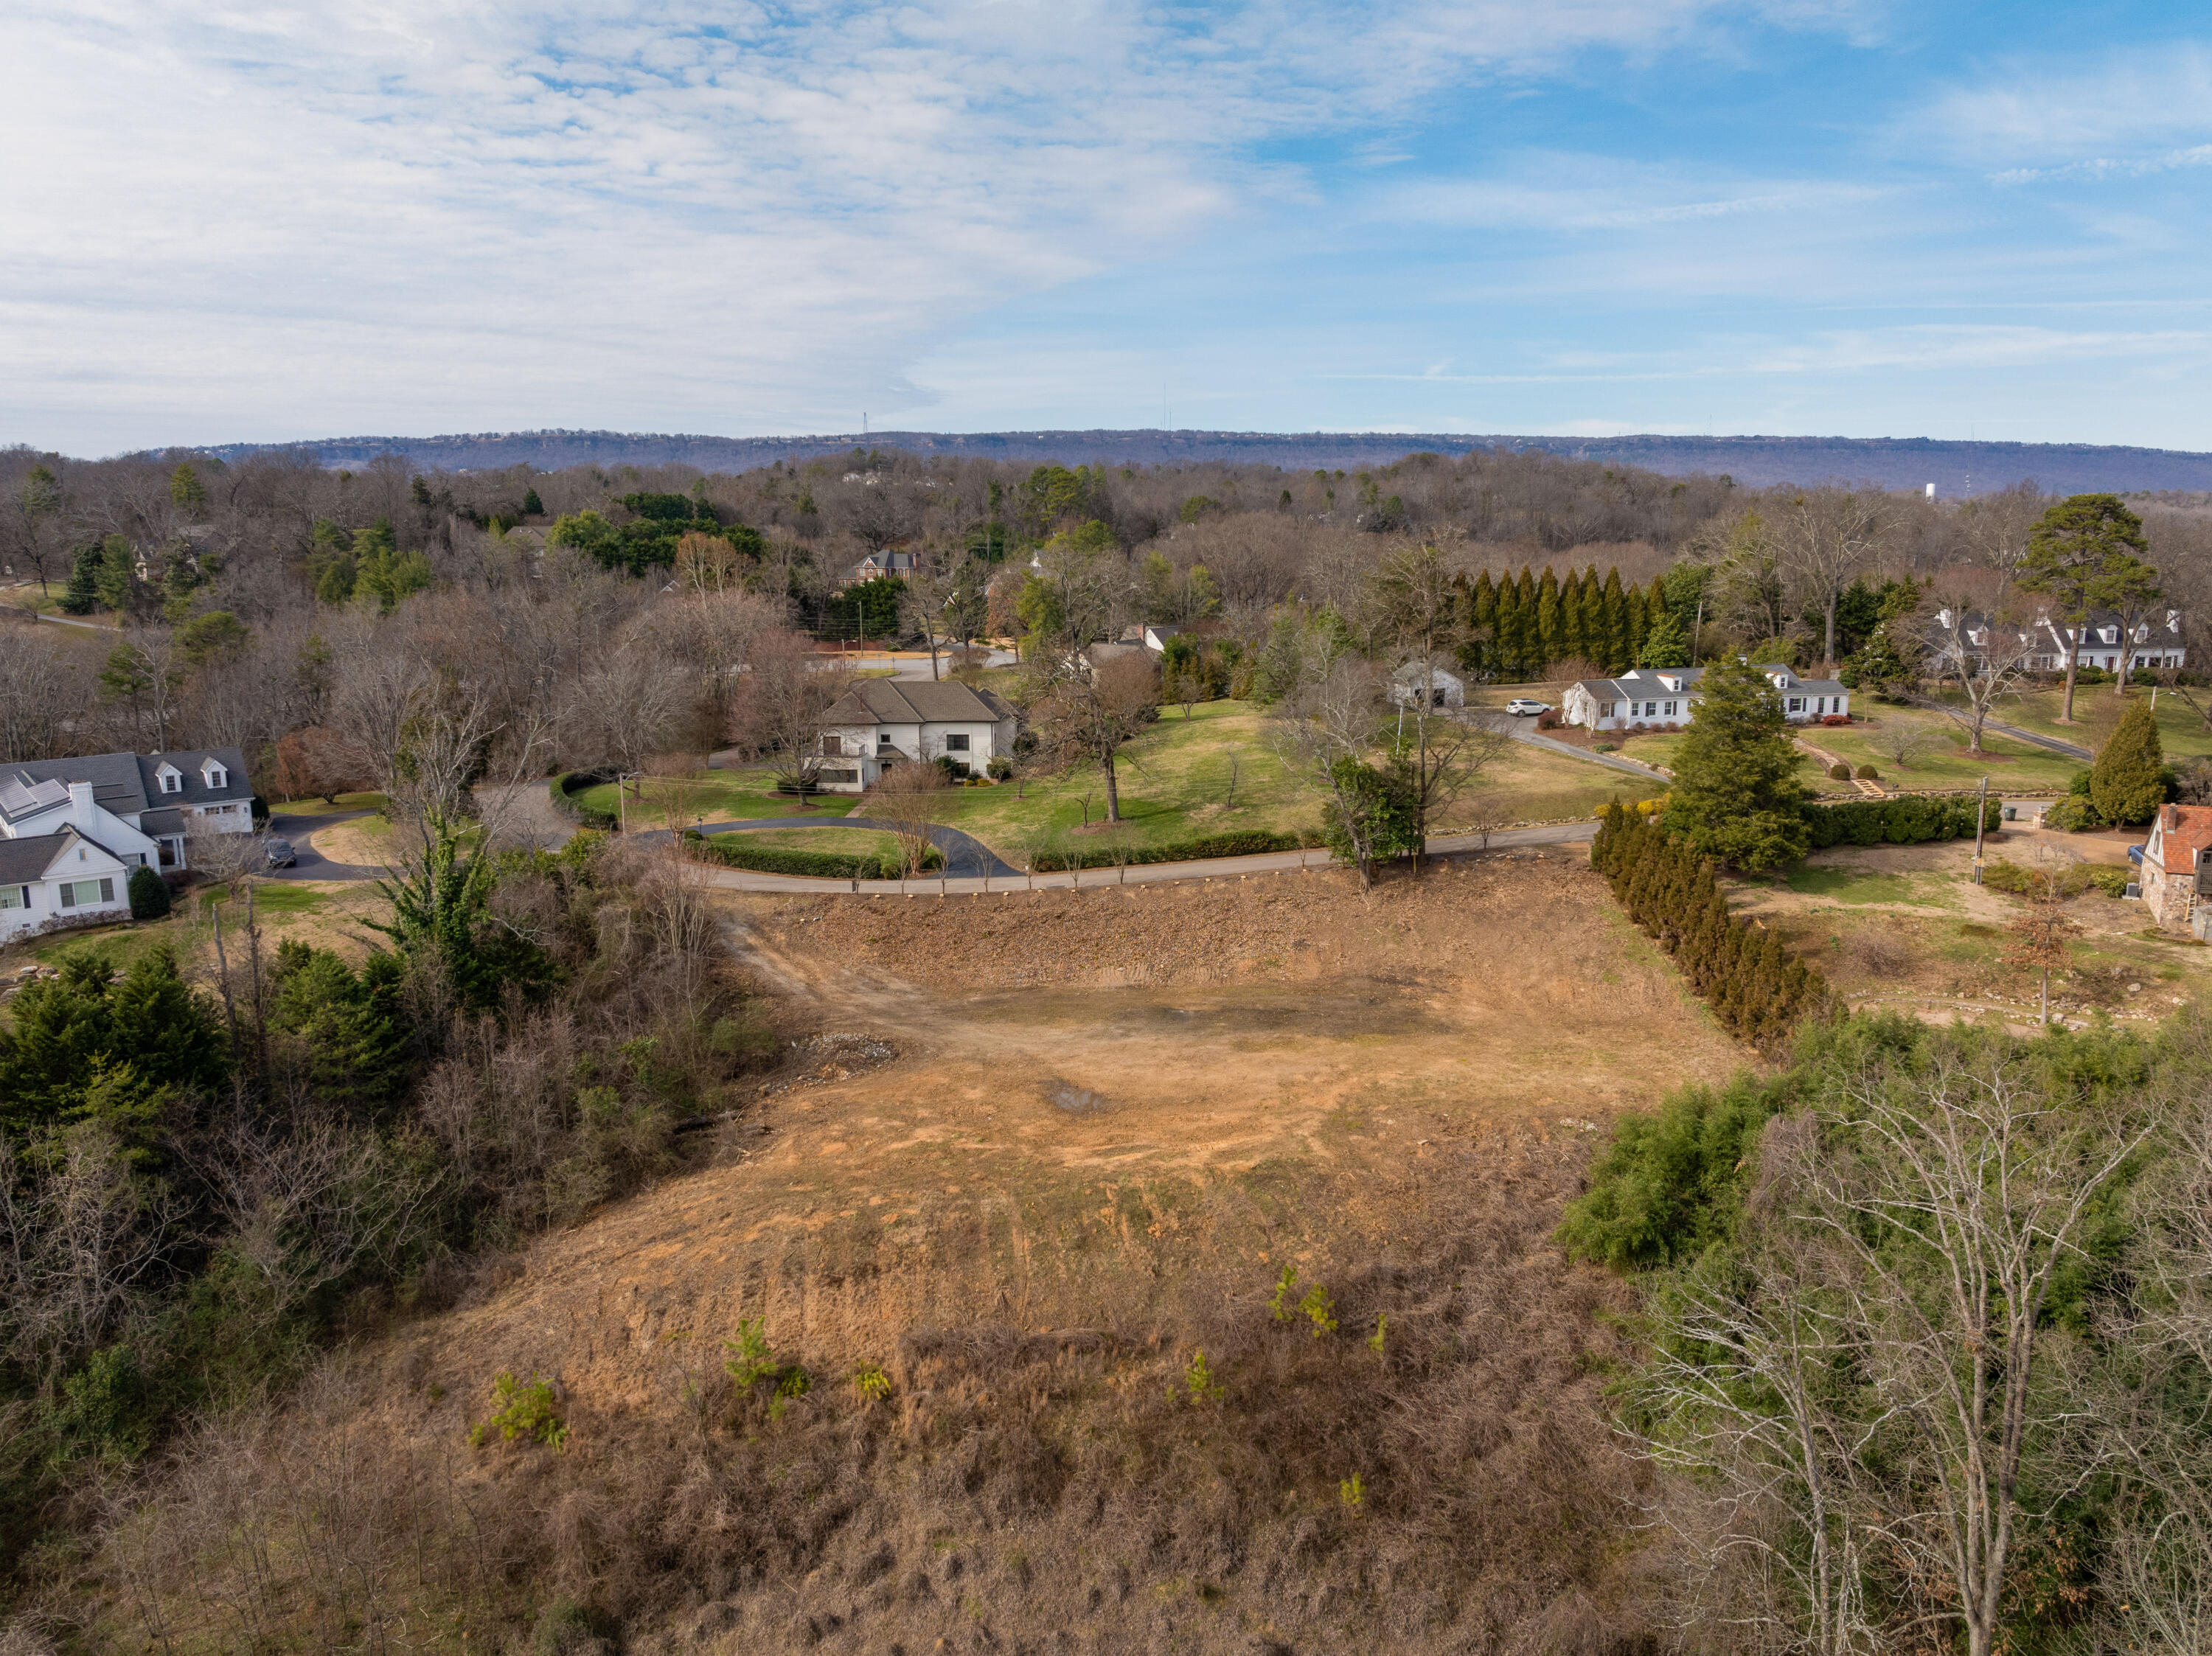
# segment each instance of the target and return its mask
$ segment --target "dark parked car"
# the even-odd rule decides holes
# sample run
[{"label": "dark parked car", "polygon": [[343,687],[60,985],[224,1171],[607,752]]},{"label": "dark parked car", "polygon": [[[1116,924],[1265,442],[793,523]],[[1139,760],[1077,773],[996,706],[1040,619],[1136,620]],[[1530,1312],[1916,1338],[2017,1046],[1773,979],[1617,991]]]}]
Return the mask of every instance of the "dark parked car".
[{"label": "dark parked car", "polygon": [[271,838],[265,845],[265,860],[270,868],[289,868],[296,865],[298,860],[295,848],[289,841],[282,838]]}]

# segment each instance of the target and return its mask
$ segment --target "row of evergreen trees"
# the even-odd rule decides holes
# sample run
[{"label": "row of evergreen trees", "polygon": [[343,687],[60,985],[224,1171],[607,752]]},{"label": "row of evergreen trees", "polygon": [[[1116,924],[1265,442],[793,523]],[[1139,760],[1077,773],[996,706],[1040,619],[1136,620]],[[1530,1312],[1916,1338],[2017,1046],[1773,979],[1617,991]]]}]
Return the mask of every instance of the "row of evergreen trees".
[{"label": "row of evergreen trees", "polygon": [[1553,662],[1584,659],[1610,675],[1641,667],[1667,667],[1689,664],[1687,631],[1667,603],[1662,580],[1656,577],[1649,590],[1624,585],[1615,567],[1601,579],[1594,565],[1561,581],[1548,565],[1539,578],[1525,565],[1516,579],[1506,577],[1493,584],[1486,568],[1472,584],[1462,575],[1457,579],[1459,618],[1466,637],[1458,652],[1462,664],[1471,672],[1509,681],[1539,678]]},{"label": "row of evergreen trees", "polygon": [[1778,1045],[1800,1017],[1825,1001],[1828,988],[1820,974],[1785,954],[1777,933],[1756,930],[1730,916],[1711,864],[1682,838],[1668,834],[1647,816],[1615,802],[1606,812],[1592,849],[1592,865],[1608,877],[1616,897],[1637,924],[1674,956],[1678,967],[1730,1034],[1765,1048]]}]

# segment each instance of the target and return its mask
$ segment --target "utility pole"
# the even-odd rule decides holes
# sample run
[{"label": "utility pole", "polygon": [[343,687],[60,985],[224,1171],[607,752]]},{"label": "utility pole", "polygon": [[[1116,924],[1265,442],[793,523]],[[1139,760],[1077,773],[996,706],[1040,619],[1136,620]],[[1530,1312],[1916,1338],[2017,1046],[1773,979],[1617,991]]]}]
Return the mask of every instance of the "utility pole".
[{"label": "utility pole", "polygon": [[1978,804],[1976,844],[1973,867],[1973,883],[1978,885],[1983,883],[1983,852],[1988,782],[1989,779],[1985,774],[1981,779]]}]

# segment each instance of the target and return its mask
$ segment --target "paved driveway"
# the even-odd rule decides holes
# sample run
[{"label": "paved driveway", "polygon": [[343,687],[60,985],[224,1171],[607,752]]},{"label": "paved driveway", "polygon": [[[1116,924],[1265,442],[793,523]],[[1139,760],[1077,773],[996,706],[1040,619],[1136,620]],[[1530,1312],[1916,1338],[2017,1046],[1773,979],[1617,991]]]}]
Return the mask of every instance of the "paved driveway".
[{"label": "paved driveway", "polygon": [[261,870],[264,877],[278,880],[325,881],[370,881],[386,877],[387,871],[383,866],[355,865],[333,862],[314,848],[308,837],[321,829],[375,814],[368,811],[358,810],[311,816],[272,815],[269,820],[270,834],[292,843],[297,856],[297,864],[292,868]]},{"label": "paved driveway", "polygon": [[[1020,877],[1020,871],[997,857],[986,845],[963,832],[944,825],[932,825],[928,830],[931,841],[945,856],[947,877]],[[807,816],[744,820],[701,825],[699,831],[705,834],[716,834],[755,829],[845,828],[896,833],[902,825],[870,818]]]}]

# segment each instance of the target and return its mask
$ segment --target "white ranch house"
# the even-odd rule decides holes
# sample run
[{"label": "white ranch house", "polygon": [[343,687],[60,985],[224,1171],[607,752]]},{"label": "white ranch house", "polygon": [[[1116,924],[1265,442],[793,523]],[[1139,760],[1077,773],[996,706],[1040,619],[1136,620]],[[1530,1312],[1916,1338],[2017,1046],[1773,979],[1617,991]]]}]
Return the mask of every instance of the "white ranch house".
[{"label": "white ranch house", "polygon": [[[1570,687],[1561,701],[1565,721],[1596,731],[1653,729],[1686,725],[1693,720],[1699,696],[1696,686],[1706,670],[1699,668],[1639,669],[1613,678],[1581,681]],[[1766,664],[1759,668],[1780,693],[1785,718],[1791,723],[1812,723],[1826,717],[1849,715],[1849,690],[1838,681],[1801,678],[1789,667]]]},{"label": "white ranch house", "polygon": [[902,762],[932,762],[948,757],[960,774],[981,774],[994,757],[1012,755],[1018,722],[1012,707],[995,694],[955,682],[927,682],[865,679],[829,709],[818,779],[823,791],[857,793],[876,780],[887,767]]},{"label": "white ranch house", "polygon": [[149,755],[116,753],[65,760],[0,764],[0,942],[51,925],[128,912],[127,880],[133,867],[183,870],[188,838],[192,834],[252,832],[252,793],[243,759],[236,749]]}]

